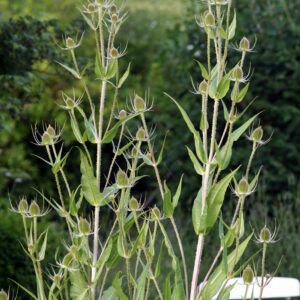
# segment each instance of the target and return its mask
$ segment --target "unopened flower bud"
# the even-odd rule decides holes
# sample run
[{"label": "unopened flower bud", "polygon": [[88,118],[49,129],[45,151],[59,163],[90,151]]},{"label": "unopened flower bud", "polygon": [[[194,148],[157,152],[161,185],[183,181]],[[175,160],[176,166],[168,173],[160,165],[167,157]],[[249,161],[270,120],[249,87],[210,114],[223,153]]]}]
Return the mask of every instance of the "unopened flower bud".
[{"label": "unopened flower bud", "polygon": [[115,14],[117,12],[117,8],[116,5],[113,4],[110,8],[110,12],[113,14]]},{"label": "unopened flower bud", "polygon": [[136,139],[139,141],[143,141],[145,138],[145,132],[143,128],[139,128],[136,134]]},{"label": "unopened flower bud", "polygon": [[118,186],[122,188],[128,186],[128,179],[127,175],[124,171],[120,170],[119,170],[117,174],[117,182]]},{"label": "unopened flower bud", "polygon": [[249,188],[248,182],[247,182],[246,178],[242,178],[239,183],[238,186],[238,190],[239,194],[246,194],[248,192]]},{"label": "unopened flower bud", "polygon": [[84,218],[80,218],[79,225],[79,229],[81,234],[86,235],[90,234],[90,230],[91,231],[89,222],[85,219]]},{"label": "unopened flower bud", "polygon": [[132,197],[129,202],[129,206],[130,210],[135,211],[138,209],[139,205],[139,204],[136,198],[134,197]]},{"label": "unopened flower bud", "polygon": [[269,229],[265,226],[264,226],[260,233],[260,240],[265,243],[269,243],[271,240],[271,233]]},{"label": "unopened flower bud", "polygon": [[44,145],[48,145],[50,144],[52,139],[51,138],[51,137],[48,132],[44,132],[44,134],[42,136],[42,144]]},{"label": "unopened flower bud", "polygon": [[119,54],[117,49],[113,47],[110,51],[110,56],[113,58],[117,58]]},{"label": "unopened flower bud", "polygon": [[151,217],[153,220],[157,220],[160,219],[161,215],[161,213],[158,207],[155,206],[152,210],[151,213]]},{"label": "unopened flower bud", "polygon": [[253,132],[252,135],[252,137],[251,135],[253,141],[258,142],[260,142],[262,139],[263,135],[263,131],[261,127],[256,128]]},{"label": "unopened flower bud", "polygon": [[215,19],[214,15],[210,12],[206,13],[206,14],[204,18],[204,24],[207,26],[214,26],[215,24]]},{"label": "unopened flower bud", "polygon": [[51,138],[52,139],[55,137],[56,133],[54,128],[50,125],[49,125],[47,129],[47,132]]},{"label": "unopened flower bud", "polygon": [[75,44],[74,40],[70,37],[69,36],[66,40],[66,47],[69,48],[74,48]]},{"label": "unopened flower bud", "polygon": [[2,289],[0,292],[0,300],[8,300],[8,296],[6,292]]},{"label": "unopened flower bud", "polygon": [[24,198],[23,197],[19,203],[18,207],[18,211],[23,214],[27,212],[28,210],[28,204],[26,199]]},{"label": "unopened flower bud", "polygon": [[30,205],[29,210],[31,216],[35,217],[39,215],[40,213],[40,208],[38,204],[37,205],[36,201],[33,200]]},{"label": "unopened flower bud", "polygon": [[241,51],[248,51],[250,49],[250,45],[249,40],[245,37],[243,37],[240,42],[239,47]]},{"label": "unopened flower bud", "polygon": [[251,284],[253,282],[254,274],[252,269],[249,264],[244,270],[242,276],[244,283],[245,284]]},{"label": "unopened flower bud", "polygon": [[127,112],[125,110],[121,110],[119,113],[119,119],[122,119],[126,117],[127,116]]},{"label": "unopened flower bud", "polygon": [[90,13],[94,13],[95,11],[95,5],[91,3],[88,5],[88,12]]},{"label": "unopened flower bud", "polygon": [[74,259],[72,254],[70,253],[68,253],[68,255],[67,253],[63,259],[62,264],[65,268],[67,268],[71,267],[72,263],[73,263],[73,259]]},{"label": "unopened flower bud", "polygon": [[204,80],[200,83],[199,88],[199,92],[202,94],[206,94],[208,86],[207,82]]},{"label": "unopened flower bud", "polygon": [[136,95],[134,101],[134,105],[135,111],[140,112],[144,111],[145,109],[145,102],[140,96]]},{"label": "unopened flower bud", "polygon": [[236,66],[232,73],[232,78],[236,81],[238,81],[242,79],[243,77],[243,71],[241,67],[240,66]]},{"label": "unopened flower bud", "polygon": [[118,17],[117,14],[112,14],[111,19],[112,23],[116,23],[118,21]]}]

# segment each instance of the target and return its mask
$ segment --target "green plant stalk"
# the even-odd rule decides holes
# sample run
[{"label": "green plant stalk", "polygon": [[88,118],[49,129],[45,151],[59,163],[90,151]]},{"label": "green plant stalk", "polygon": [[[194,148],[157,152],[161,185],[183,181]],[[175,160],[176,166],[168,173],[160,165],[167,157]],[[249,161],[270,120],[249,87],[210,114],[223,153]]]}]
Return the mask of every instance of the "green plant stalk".
[{"label": "green plant stalk", "polygon": [[[147,251],[144,244],[142,244],[142,249],[146,258],[147,264],[149,267],[149,272],[153,281],[157,291],[161,300],[163,300],[163,297],[160,289],[156,279],[153,272],[151,265],[152,262],[148,255]],[[140,226],[139,226],[136,213],[137,212],[133,211],[134,220],[136,225],[137,231],[138,229],[138,234],[142,233],[141,232]],[[148,295],[148,293],[146,293],[146,295],[145,299],[147,299]],[[157,225],[156,223],[156,227],[157,229]],[[149,289],[148,287],[147,292]],[[156,233],[156,230],[155,231]]]},{"label": "green plant stalk", "polygon": [[252,162],[257,148],[256,142],[254,141],[253,140],[253,145],[252,150],[248,163],[246,171],[246,175],[245,176],[248,181],[248,177]]},{"label": "green plant stalk", "polygon": [[[164,199],[164,193],[160,176],[155,158],[153,149],[151,143],[149,134],[147,126],[144,115],[142,112],[141,117],[142,123],[144,128],[148,145],[149,150],[151,155],[152,161],[156,176],[161,196],[162,200]],[[188,299],[189,290],[188,281],[187,269],[186,264],[184,252],[181,239],[174,219],[172,215],[170,218],[176,237],[181,255],[183,267],[184,268],[185,286],[186,292],[185,290],[186,295],[186,299]]]},{"label": "green plant stalk", "polygon": [[[140,259],[141,254],[141,250],[140,247],[137,251],[137,255],[134,274],[134,279],[136,280],[138,272],[139,261]],[[135,286],[134,285],[133,298],[134,300],[136,297],[136,291],[137,287]]]},{"label": "green plant stalk", "polygon": [[249,289],[249,284],[246,284],[245,295],[244,293],[243,300],[246,300],[247,299],[248,287]]},{"label": "green plant stalk", "polygon": [[146,289],[145,300],[147,300],[149,295],[150,285],[150,280],[148,277],[147,281],[147,285]]},{"label": "green plant stalk", "polygon": [[110,269],[106,269],[106,271],[105,271],[101,286],[99,294],[99,296],[98,300],[101,300],[101,298],[105,285],[107,277],[109,270]]},{"label": "green plant stalk", "polygon": [[267,247],[267,243],[265,241],[263,244],[262,264],[262,267],[261,282],[260,290],[259,299],[260,300],[262,299],[262,297],[264,286],[264,281],[265,265],[265,260]]},{"label": "green plant stalk", "polygon": [[[68,220],[68,214],[65,207],[64,202],[64,201],[60,185],[58,175],[57,177],[57,173],[54,174],[54,175],[57,188],[59,195],[59,196],[63,210],[67,225],[70,237],[73,244],[73,237],[72,232],[69,221]],[[54,165],[53,159],[50,150],[49,145],[46,145],[46,149],[52,166]]]},{"label": "green plant stalk", "polygon": [[64,276],[64,284],[65,296],[65,300],[69,300],[68,286],[67,275],[67,269],[65,269]]}]

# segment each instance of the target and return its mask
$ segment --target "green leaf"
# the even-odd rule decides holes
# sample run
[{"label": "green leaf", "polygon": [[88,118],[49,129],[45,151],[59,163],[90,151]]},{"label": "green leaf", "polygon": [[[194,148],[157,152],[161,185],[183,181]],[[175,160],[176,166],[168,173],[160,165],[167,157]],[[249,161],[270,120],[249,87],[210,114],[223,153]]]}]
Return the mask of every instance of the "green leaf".
[{"label": "green leaf", "polygon": [[229,114],[226,106],[223,100],[221,100],[221,102],[223,106],[224,113],[224,117],[225,121],[227,121],[228,123],[229,119]]},{"label": "green leaf", "polygon": [[73,117],[70,118],[71,124],[71,126],[75,137],[79,143],[83,144],[83,142],[84,142],[79,128],[77,124],[73,119]]},{"label": "green leaf", "polygon": [[182,184],[183,174],[182,175],[180,179],[180,181],[177,188],[175,195],[173,197],[173,207],[175,208],[177,206],[181,193]]},{"label": "green leaf", "polygon": [[45,234],[42,246],[39,252],[39,260],[41,261],[45,258],[45,254],[47,245],[47,243],[48,229],[47,229]]},{"label": "green leaf", "polygon": [[245,113],[248,109],[253,103],[256,99],[255,97],[247,106],[238,116],[235,121],[238,121]]},{"label": "green leaf", "polygon": [[109,64],[107,68],[107,73],[106,71],[105,79],[109,80],[109,79],[113,78],[116,74],[117,68],[117,59],[112,59]]},{"label": "green leaf", "polygon": [[165,134],[165,136],[160,152],[156,163],[157,167],[161,162],[162,160],[163,152],[164,148],[166,139],[168,132]]},{"label": "green leaf", "polygon": [[234,286],[235,286],[236,282],[234,284],[227,286],[226,286],[220,294],[220,297],[219,295],[218,299],[223,300],[228,300],[230,296],[230,293]]},{"label": "green leaf", "polygon": [[229,27],[228,40],[232,39],[235,35],[236,27],[236,12],[234,12],[234,16],[232,21]]},{"label": "green leaf", "polygon": [[127,150],[134,142],[133,140],[131,141],[124,146],[120,149],[118,150],[117,155],[119,156],[123,154],[123,152]]},{"label": "green leaf", "polygon": [[73,69],[57,61],[54,61],[57,63],[73,75],[75,78],[80,79],[81,79],[80,75]]},{"label": "green leaf", "polygon": [[104,80],[105,80],[105,75],[106,75],[104,66],[103,66],[101,61],[100,60],[98,55],[96,55],[95,72],[96,75],[99,79]]},{"label": "green leaf", "polygon": [[20,287],[22,289],[29,295],[34,299],[37,300],[39,299],[30,291],[20,284],[14,280],[12,279],[8,279],[10,280]]},{"label": "green leaf", "polygon": [[195,60],[198,64],[201,70],[202,77],[207,80],[209,79],[209,75],[207,71],[203,65],[197,60]]},{"label": "green leaf", "polygon": [[110,287],[106,290],[103,293],[101,297],[101,300],[119,300],[119,298],[117,296],[116,289],[112,286]]},{"label": "green leaf", "polygon": [[189,147],[186,146],[190,158],[193,163],[195,171],[197,172],[197,174],[202,176],[203,175],[205,171],[203,167],[201,165],[197,158],[194,154],[189,148]]},{"label": "green leaf", "polygon": [[97,143],[96,136],[98,135],[95,132],[94,126],[92,118],[92,114],[88,120],[84,115],[84,122],[87,134],[88,140],[92,143]]},{"label": "green leaf", "polygon": [[209,88],[209,97],[213,99],[216,97],[217,83],[217,76],[213,77],[212,77]]},{"label": "green leaf", "polygon": [[145,289],[146,277],[148,269],[146,265],[143,270],[137,281],[136,295],[135,300],[144,300],[145,298]]},{"label": "green leaf", "polygon": [[118,84],[118,88],[122,88],[121,87],[126,80],[130,72],[130,68],[131,64],[130,62],[129,64],[126,71],[125,72],[120,79]]},{"label": "green leaf", "polygon": [[76,195],[78,191],[81,186],[80,184],[74,192],[73,190],[69,199],[69,212],[72,216],[76,216],[80,207],[77,207],[75,200]]},{"label": "green leaf", "polygon": [[99,269],[103,268],[103,267],[105,263],[109,258],[112,250],[113,243],[112,239],[110,239],[106,247],[102,252],[96,264],[96,267]]},{"label": "green leaf", "polygon": [[135,117],[140,114],[138,113],[136,113],[123,118],[116,123],[109,131],[107,131],[103,138],[101,142],[102,144],[109,143],[113,140],[117,133],[118,129],[122,124]]},{"label": "green leaf", "polygon": [[200,133],[196,131],[194,134],[194,142],[197,156],[203,164],[207,162],[207,159],[204,150],[202,141],[200,135]]},{"label": "green leaf", "polygon": [[163,206],[163,210],[167,218],[168,216],[168,218],[172,217],[172,216],[174,212],[174,208],[171,199],[171,193],[166,183],[166,181],[164,181],[164,191]]},{"label": "green leaf", "polygon": [[[81,270],[77,269],[76,269],[71,272],[69,272],[69,276],[71,285],[70,290],[70,295],[71,299],[78,299],[79,297],[83,297],[80,299],[88,300],[89,298],[86,293],[88,285],[84,278],[84,277]],[[87,295],[85,297],[82,296],[85,295]]]},{"label": "green leaf", "polygon": [[206,229],[207,227],[206,223],[207,215],[207,205],[205,205],[204,210],[202,215],[202,204],[203,206],[202,199],[202,188],[200,188],[194,201],[192,211],[192,220],[195,232],[197,233],[195,234],[206,233]]},{"label": "green leaf", "polygon": [[163,289],[163,299],[166,300],[171,300],[171,288],[170,277],[170,273],[169,273],[166,278],[165,281]]},{"label": "green leaf", "polygon": [[[52,168],[53,175],[54,174],[58,173],[58,172],[60,169],[60,167],[63,168],[69,155],[71,150],[69,151],[68,151],[62,159],[60,159],[61,155],[61,151],[60,151]],[[62,148],[61,149],[62,151]]]},{"label": "green leaf", "polygon": [[159,254],[156,265],[154,275],[156,278],[159,277],[161,268],[161,260],[163,253],[163,244],[164,244],[162,241]]},{"label": "green leaf", "polygon": [[233,70],[232,68],[223,78],[222,78],[217,87],[216,91],[215,96],[217,99],[221,99],[225,97],[229,89],[230,85],[230,81],[229,77],[230,77]]},{"label": "green leaf", "polygon": [[248,83],[239,93],[236,99],[237,100],[232,100],[237,103],[238,103],[242,101],[247,93],[250,83]]},{"label": "green leaf", "polygon": [[100,192],[98,187],[97,180],[93,173],[93,169],[89,164],[88,160],[83,152],[80,149],[80,156],[81,160],[80,169],[82,175],[81,180],[82,189],[85,199],[93,206],[102,206],[106,204],[104,197]]},{"label": "green leaf", "polygon": [[206,226],[207,226],[206,230],[209,231],[214,225],[218,217],[221,207],[223,203],[226,191],[230,182],[235,174],[239,168],[239,167],[226,176],[215,185],[213,186],[208,195],[206,201],[207,201],[208,211],[206,222]]},{"label": "green leaf", "polygon": [[92,21],[83,13],[81,9],[78,9],[84,19],[90,28],[94,31],[96,30],[96,29],[92,23]]},{"label": "green leaf", "polygon": [[121,279],[120,281],[119,276],[121,272],[120,270],[114,277],[112,283],[112,284],[116,291],[116,293],[120,300],[129,300],[128,298],[123,291],[121,285]]},{"label": "green leaf", "polygon": [[255,176],[252,180],[249,186],[251,191],[252,190],[253,190],[257,182],[260,175],[261,169],[262,171],[262,165],[259,169],[259,170]]}]

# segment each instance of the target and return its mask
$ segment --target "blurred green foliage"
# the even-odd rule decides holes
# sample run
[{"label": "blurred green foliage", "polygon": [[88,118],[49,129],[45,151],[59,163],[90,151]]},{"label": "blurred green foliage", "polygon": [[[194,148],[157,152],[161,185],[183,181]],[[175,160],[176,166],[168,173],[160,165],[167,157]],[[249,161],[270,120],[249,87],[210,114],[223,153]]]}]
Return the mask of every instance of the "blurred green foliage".
[{"label": "blurred green foliage", "polygon": [[[239,107],[240,112],[253,97],[258,97],[249,113],[264,111],[259,118],[267,137],[273,133],[271,142],[260,149],[256,157],[252,176],[259,165],[264,165],[261,186],[248,205],[251,224],[264,223],[266,217],[276,218],[281,225],[280,242],[273,247],[276,254],[270,266],[283,254],[287,257],[281,268],[280,274],[299,277],[300,256],[295,254],[300,245],[297,235],[300,225],[297,218],[300,203],[297,179],[300,175],[299,147],[300,143],[300,48],[299,44],[300,24],[300,0],[260,1],[255,0],[249,1],[243,0],[236,3],[238,14],[237,42],[245,33],[252,43],[257,38],[256,51],[247,55],[246,64],[254,73],[252,77],[249,96]],[[0,111],[0,136],[0,184],[1,196],[6,197],[8,191],[16,196],[26,193],[33,194],[31,186],[37,186],[51,195],[56,187],[50,179],[51,173],[41,161],[29,154],[33,153],[43,156],[39,148],[31,144],[32,139],[30,126],[38,121],[57,122],[63,126],[66,115],[58,109],[54,102],[60,101],[60,91],[71,92],[73,81],[55,64],[54,60],[70,62],[54,43],[56,39],[60,44],[63,34],[78,34],[86,28],[80,20],[76,5],[80,5],[80,1],[35,1],[31,0],[19,1],[0,0],[1,15],[0,34]],[[128,42],[126,59],[120,64],[123,69],[132,60],[131,74],[118,103],[121,108],[126,105],[126,99],[135,91],[142,95],[148,87],[154,99],[154,113],[150,118],[156,128],[155,146],[159,151],[165,131],[169,130],[165,151],[165,159],[161,170],[173,190],[184,172],[184,188],[181,201],[182,209],[177,211],[186,245],[192,245],[187,251],[189,257],[194,255],[192,224],[187,224],[183,219],[189,211],[200,184],[189,160],[184,146],[192,141],[176,107],[163,94],[164,90],[179,100],[194,121],[199,120],[199,98],[188,92],[191,88],[190,75],[196,80],[200,80],[200,72],[193,58],[205,62],[204,35],[195,22],[195,5],[198,14],[201,10],[199,3],[191,0],[164,1],[149,0],[141,5],[140,1],[130,0],[126,2],[131,15],[123,28],[123,40],[119,42],[123,47]],[[20,230],[12,226],[9,218],[2,218],[0,229],[10,234],[5,240],[12,244],[20,235]],[[240,145],[240,149],[234,153],[234,161],[244,161],[251,150],[246,138]],[[84,39],[84,47],[79,48],[79,63],[84,66],[88,61],[82,58],[86,54],[91,55],[88,34]],[[69,127],[64,130],[64,143],[69,146],[73,143]],[[146,181],[139,189],[144,189],[149,193],[155,183]],[[208,239],[212,251],[208,250],[205,259],[210,261],[215,245]],[[233,62],[239,58],[238,53],[232,48],[229,54]],[[77,170],[72,168],[66,171],[76,178]],[[228,200],[228,211],[223,212],[224,218],[229,218],[230,204]],[[24,255],[19,251],[14,261],[18,261]],[[98,87],[95,81],[92,93],[96,95]],[[83,92],[78,86],[74,88],[78,95]],[[74,160],[74,167],[76,158],[71,154],[69,160]],[[10,270],[14,270],[15,266],[9,265]],[[22,18],[29,13],[32,17]],[[5,264],[12,264],[7,258]],[[1,202],[8,201],[2,198]]]}]

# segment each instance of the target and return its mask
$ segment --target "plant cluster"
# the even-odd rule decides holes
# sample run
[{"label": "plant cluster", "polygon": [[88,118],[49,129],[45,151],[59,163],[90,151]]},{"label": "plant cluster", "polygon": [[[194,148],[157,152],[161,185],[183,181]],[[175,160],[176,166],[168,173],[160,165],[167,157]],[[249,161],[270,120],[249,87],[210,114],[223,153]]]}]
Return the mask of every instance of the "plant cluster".
[{"label": "plant cluster", "polygon": [[[24,226],[26,243],[23,248],[32,261],[36,276],[37,292],[33,293],[18,283],[33,299],[148,299],[152,292],[159,299],[200,299],[205,300],[217,295],[217,299],[228,299],[233,285],[227,286],[228,280],[243,271],[246,286],[251,283],[250,268],[245,266],[259,253],[256,253],[238,267],[239,262],[254,233],[244,239],[244,203],[256,189],[260,170],[254,175],[251,167],[257,149],[268,141],[261,126],[253,127],[257,114],[238,127],[237,124],[253,101],[241,112],[238,104],[244,101],[249,87],[250,71],[246,71],[245,57],[255,46],[244,36],[235,47],[240,53],[240,60],[231,66],[227,58],[229,42],[234,38],[236,27],[236,13],[232,14],[232,0],[211,0],[206,3],[206,9],[196,20],[207,36],[207,62],[198,63],[203,79],[200,83],[192,81],[192,92],[202,100],[199,112],[199,127],[194,125],[180,104],[171,95],[166,94],[178,108],[194,140],[194,150],[187,146],[187,151],[198,177],[199,191],[193,205],[192,214],[194,229],[198,240],[193,271],[191,278],[187,269],[184,248],[174,216],[175,209],[179,203],[182,187],[182,174],[175,191],[171,191],[166,180],[161,177],[159,167],[163,160],[164,142],[157,154],[154,147],[154,132],[148,124],[146,117],[153,105],[148,92],[142,97],[135,93],[126,102],[118,96],[130,72],[130,63],[125,70],[121,70],[119,62],[126,53],[126,45],[119,45],[117,39],[120,28],[128,16],[122,7],[111,1],[97,0],[84,4],[80,11],[83,18],[95,36],[95,56],[92,73],[90,62],[82,69],[77,62],[77,49],[84,44],[84,33],[76,37],[66,36],[58,46],[72,57],[73,66],[58,62],[59,66],[74,77],[82,90],[81,95],[63,93],[59,105],[68,115],[73,133],[79,145],[75,150],[80,156],[81,182],[70,182],[65,167],[71,151],[65,152],[62,145],[58,147],[64,130],[52,125],[44,124],[42,130],[33,127],[34,143],[46,150],[47,158],[40,157],[43,162],[50,166],[57,188],[57,198],[50,198],[45,192],[36,190],[38,197],[42,199],[43,207],[37,199],[21,198],[17,205],[11,205],[13,210],[21,215]],[[48,231],[40,232],[38,220],[48,213],[52,209],[65,221],[68,234],[64,253],[57,254],[57,263],[49,273],[50,284],[46,283],[42,262],[46,255]],[[198,282],[206,236],[218,222],[220,247],[202,283]],[[147,175],[144,171],[146,166],[152,168],[158,188],[157,206],[148,207],[143,200],[144,195],[136,192],[135,186]],[[247,163],[227,172],[236,142],[252,126],[248,138],[253,149]],[[276,272],[265,279],[265,261],[267,244],[274,241],[274,236],[265,225],[256,240],[262,244],[261,297],[265,286]],[[229,186],[236,200],[236,206],[229,225],[222,218],[221,210]],[[161,263],[166,249],[172,266],[172,271],[162,280],[161,275]],[[103,149],[107,143],[112,145],[111,162],[107,170],[103,166]],[[110,214],[113,221],[105,237],[100,224],[102,214]],[[95,80],[99,83],[100,96],[98,101],[92,98],[88,83]],[[176,247],[171,242],[166,229],[166,220],[171,224],[177,243]],[[226,125],[221,129],[218,122],[221,106]],[[82,109],[82,101],[87,101],[90,110]],[[103,115],[106,107],[110,111],[106,120]],[[4,290],[0,295],[4,299],[8,299]],[[237,170],[244,174],[239,179]],[[111,105],[106,106],[109,97]],[[160,243],[159,234],[164,239]],[[217,131],[221,133],[218,140]],[[220,257],[220,265],[216,266]],[[113,274],[112,280],[107,279]]]}]

